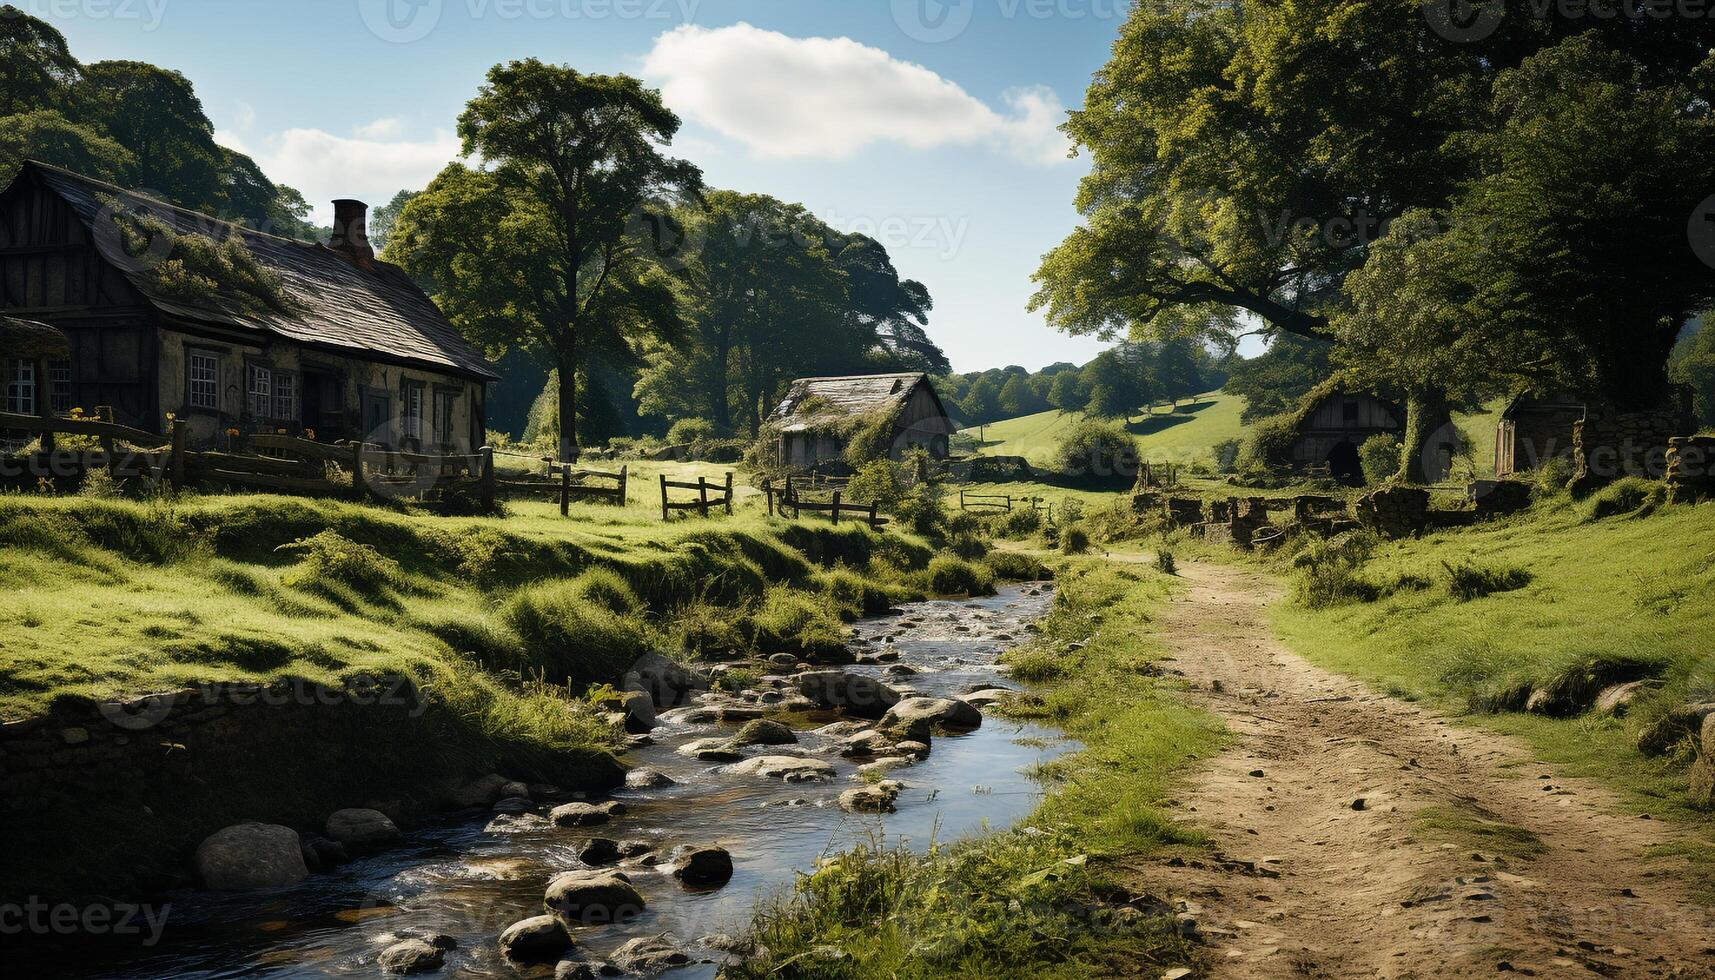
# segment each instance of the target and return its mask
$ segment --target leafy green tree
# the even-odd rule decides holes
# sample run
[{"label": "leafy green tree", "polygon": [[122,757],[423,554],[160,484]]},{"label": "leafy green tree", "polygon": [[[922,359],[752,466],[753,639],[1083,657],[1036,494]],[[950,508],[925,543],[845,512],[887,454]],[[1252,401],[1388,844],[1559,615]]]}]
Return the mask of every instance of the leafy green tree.
[{"label": "leafy green tree", "polygon": [[1050,405],[1062,411],[1070,412],[1082,410],[1089,403],[1089,391],[1083,386],[1081,374],[1077,370],[1061,371],[1054,375],[1048,398]]},{"label": "leafy green tree", "polygon": [[848,331],[875,334],[877,347],[885,353],[894,368],[940,374],[951,370],[943,350],[927,335],[927,321],[934,304],[926,286],[914,280],[901,280],[884,245],[862,234],[842,234],[829,230],[825,232],[827,249],[846,277]]},{"label": "leafy green tree", "polygon": [[973,383],[959,406],[968,420],[975,424],[986,424],[1001,418],[999,400],[1000,387],[992,378],[984,377]]},{"label": "leafy green tree", "polygon": [[389,202],[373,209],[370,213],[368,225],[368,235],[372,245],[378,252],[384,251],[388,240],[406,204],[421,192],[401,189]]},{"label": "leafy green tree", "polygon": [[8,179],[26,159],[32,158],[114,183],[126,183],[138,164],[131,152],[97,130],[71,121],[57,111],[42,109],[0,118],[0,180]]},{"label": "leafy green tree", "polygon": [[1694,391],[1697,414],[1705,429],[1715,429],[1715,331],[1708,328],[1702,321],[1698,321],[1677,346],[1671,367],[1674,380],[1690,386]]},{"label": "leafy green tree", "polygon": [[28,15],[14,5],[0,6],[0,116],[62,107],[69,88],[79,77],[79,65],[70,52],[64,36],[47,22]]},{"label": "leafy green tree", "polygon": [[661,151],[681,125],[657,93],[629,76],[589,75],[532,59],[495,66],[458,121],[465,154],[482,158],[489,170],[452,164],[418,197],[404,205],[387,253],[430,287],[460,329],[495,351],[521,345],[553,363],[559,373],[559,451],[562,459],[577,459],[577,378],[594,354],[633,355],[648,338],[677,333],[683,324],[675,287],[659,264],[665,214],[702,190],[700,170]]},{"label": "leafy green tree", "polygon": [[1181,337],[1171,339],[1160,344],[1155,352],[1154,377],[1158,384],[1160,395],[1174,405],[1183,399],[1192,398],[1206,390],[1198,357],[1198,344],[1194,341]]},{"label": "leafy green tree", "polygon": [[1002,417],[1011,418],[1032,414],[1034,410],[1033,397],[1026,376],[1011,375],[1002,387],[998,396],[998,404]]},{"label": "leafy green tree", "polygon": [[1330,358],[1331,342],[1302,338],[1279,332],[1265,352],[1255,357],[1235,361],[1222,390],[1246,399],[1241,421],[1246,425],[1292,410],[1314,388],[1328,378],[1334,371]]}]

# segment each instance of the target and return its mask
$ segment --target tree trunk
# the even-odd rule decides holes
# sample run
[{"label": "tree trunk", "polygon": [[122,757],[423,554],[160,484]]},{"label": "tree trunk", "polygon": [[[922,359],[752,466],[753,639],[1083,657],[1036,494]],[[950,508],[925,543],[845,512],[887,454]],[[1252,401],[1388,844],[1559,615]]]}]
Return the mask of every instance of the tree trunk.
[{"label": "tree trunk", "polygon": [[578,358],[574,344],[568,344],[560,350],[558,360],[559,382],[559,399],[558,403],[560,427],[559,448],[559,459],[566,462],[577,462],[579,454],[576,431]]},{"label": "tree trunk", "polygon": [[1456,450],[1457,436],[1452,426],[1451,411],[1445,390],[1438,388],[1431,388],[1411,392],[1408,396],[1406,430],[1398,477],[1407,483],[1420,485],[1440,481],[1448,475],[1441,468],[1440,452],[1443,445],[1451,451]]},{"label": "tree trunk", "polygon": [[731,436],[732,424],[728,386],[728,367],[731,345],[729,329],[722,325],[719,331],[716,347],[715,364],[712,373],[711,393],[715,415],[714,422],[721,437]]}]

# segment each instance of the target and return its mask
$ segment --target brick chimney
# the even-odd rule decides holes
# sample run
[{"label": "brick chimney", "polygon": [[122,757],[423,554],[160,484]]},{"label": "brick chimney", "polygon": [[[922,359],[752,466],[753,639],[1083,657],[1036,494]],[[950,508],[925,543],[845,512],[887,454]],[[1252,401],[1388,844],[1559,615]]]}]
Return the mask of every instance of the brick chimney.
[{"label": "brick chimney", "polygon": [[330,247],[348,257],[360,266],[367,267],[375,261],[375,254],[367,235],[367,218],[368,206],[360,201],[348,199],[334,200],[335,215],[330,243]]}]

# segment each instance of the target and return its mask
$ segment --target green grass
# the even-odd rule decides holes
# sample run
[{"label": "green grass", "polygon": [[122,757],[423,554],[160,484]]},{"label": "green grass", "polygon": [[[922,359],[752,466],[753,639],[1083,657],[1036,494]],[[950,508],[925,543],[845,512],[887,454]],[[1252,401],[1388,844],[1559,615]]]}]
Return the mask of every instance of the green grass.
[{"label": "green grass", "polygon": [[[1629,810],[1690,821],[1714,833],[1707,806],[1688,791],[1688,758],[1681,752],[1654,759],[1638,751],[1638,734],[1675,704],[1715,699],[1715,505],[1682,505],[1598,518],[1594,501],[1574,502],[1562,496],[1504,522],[1382,546],[1350,569],[1351,588],[1342,587],[1315,608],[1300,601],[1279,604],[1273,617],[1278,632],[1293,649],[1316,663],[1461,716],[1461,721],[1518,737],[1566,775],[1596,778],[1619,790]],[[1522,712],[1523,696],[1531,690],[1574,693],[1571,704],[1586,704],[1604,684],[1644,677],[1659,685],[1620,719],[1579,712],[1560,718]],[[1690,872],[1715,878],[1715,864]]]},{"label": "green grass", "polygon": [[[1141,458],[1150,461],[1188,463],[1212,458],[1212,446],[1224,440],[1244,437],[1239,419],[1244,407],[1244,398],[1217,392],[1199,396],[1196,400],[1173,409],[1145,410],[1124,423],[1136,438]],[[1037,466],[1051,466],[1061,443],[1085,416],[1082,412],[1067,413],[1056,410],[990,424],[982,428],[984,456],[1022,456]]]},{"label": "green grass", "polygon": [[1019,829],[936,847],[925,857],[872,844],[841,855],[764,905],[754,923],[752,940],[767,951],[728,970],[734,977],[1082,977],[1096,975],[1156,975],[1196,955],[1174,931],[1170,915],[1146,902],[1123,910],[1126,861],[1165,848],[1203,843],[1164,815],[1161,803],[1189,763],[1215,753],[1222,739],[1214,719],[1185,707],[1175,685],[1152,675],[1160,650],[1147,636],[1156,609],[1176,586],[1154,572],[1083,560],[1062,568],[1055,605],[1034,642],[1008,655],[1018,678],[1037,682],[1014,712],[1062,728],[1084,748],[1044,767],[1040,774],[1051,792]]},{"label": "green grass", "polygon": [[1418,828],[1428,836],[1477,852],[1528,860],[1541,854],[1544,847],[1539,837],[1530,831],[1474,813],[1452,807],[1429,807],[1414,814]]}]

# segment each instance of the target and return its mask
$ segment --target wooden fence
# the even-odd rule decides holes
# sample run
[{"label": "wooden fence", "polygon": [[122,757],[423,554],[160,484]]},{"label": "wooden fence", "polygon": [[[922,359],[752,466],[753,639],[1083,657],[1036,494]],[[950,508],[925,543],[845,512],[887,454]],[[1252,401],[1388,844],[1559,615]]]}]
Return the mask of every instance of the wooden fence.
[{"label": "wooden fence", "polygon": [[[708,517],[711,506],[722,506],[729,515],[733,512],[733,473],[727,472],[724,485],[711,483],[700,475],[695,483],[675,481],[669,481],[665,475],[660,476],[661,507],[663,520],[668,519],[671,511],[676,510],[688,511],[695,510],[704,518]],[[670,500],[669,489],[693,490],[699,494],[696,501],[678,502]],[[710,491],[720,491],[720,496],[714,499],[710,497]]]},{"label": "wooden fence", "polygon": [[961,510],[983,513],[1011,513],[1014,509],[1028,506],[1031,510],[1043,513],[1049,523],[1053,522],[1054,504],[1039,496],[1029,496],[1017,497],[1005,494],[978,494],[960,490],[960,506]]},{"label": "wooden fence", "polygon": [[793,479],[789,477],[786,481],[784,488],[776,488],[771,478],[765,479],[762,488],[766,497],[770,516],[791,510],[794,518],[800,517],[805,510],[814,513],[827,513],[836,525],[840,522],[842,513],[849,513],[878,529],[888,523],[888,519],[879,515],[879,506],[873,502],[867,505],[842,502],[844,489],[833,489],[830,501],[809,500],[803,497]]}]

